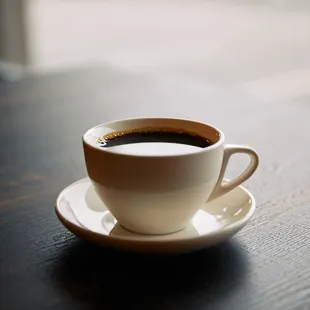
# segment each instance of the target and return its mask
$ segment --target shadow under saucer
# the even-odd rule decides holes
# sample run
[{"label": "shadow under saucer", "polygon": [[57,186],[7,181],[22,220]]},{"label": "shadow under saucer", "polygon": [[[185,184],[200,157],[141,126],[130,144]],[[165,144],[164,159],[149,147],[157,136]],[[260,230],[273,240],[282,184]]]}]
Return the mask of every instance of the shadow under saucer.
[{"label": "shadow under saucer", "polygon": [[82,302],[86,309],[120,309],[124,307],[136,309],[216,309],[216,305],[226,302],[229,309],[229,296],[233,295],[245,280],[247,265],[246,257],[238,244],[231,241],[197,252],[185,255],[163,256],[155,255],[137,255],[115,251],[96,246],[90,243],[82,241],[78,241],[64,250],[50,271],[50,279],[61,300],[65,299],[70,304],[70,308],[77,309]]}]

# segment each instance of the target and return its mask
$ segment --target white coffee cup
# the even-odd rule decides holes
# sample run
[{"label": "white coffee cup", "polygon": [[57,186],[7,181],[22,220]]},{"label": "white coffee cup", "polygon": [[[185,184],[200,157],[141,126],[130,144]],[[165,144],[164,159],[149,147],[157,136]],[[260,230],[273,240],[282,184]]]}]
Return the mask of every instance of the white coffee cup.
[{"label": "white coffee cup", "polygon": [[[249,147],[234,145],[225,145],[225,138],[223,133],[211,125],[196,121],[183,119],[163,118],[135,118],[110,122],[93,127],[83,135],[83,143],[86,165],[89,176],[97,193],[108,209],[123,227],[133,232],[144,234],[163,234],[172,233],[184,229],[204,203],[227,193],[248,179],[254,172],[258,166],[259,160],[257,153]],[[185,149],[177,153],[173,151],[161,153],[161,148],[157,148],[157,154],[142,154],[138,148],[133,152],[126,152],[126,148],[117,151],[112,148],[102,148],[97,140],[110,132],[136,129],[148,127],[179,129],[198,134],[210,140],[213,144],[208,147],[189,152]],[[247,153],[250,158],[250,163],[246,170],[230,182],[223,184],[223,179],[229,159],[234,153]]]}]

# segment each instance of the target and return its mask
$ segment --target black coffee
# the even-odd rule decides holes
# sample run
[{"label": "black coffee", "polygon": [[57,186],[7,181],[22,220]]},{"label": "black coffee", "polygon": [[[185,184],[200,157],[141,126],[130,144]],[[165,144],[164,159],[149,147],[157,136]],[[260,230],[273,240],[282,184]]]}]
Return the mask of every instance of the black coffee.
[{"label": "black coffee", "polygon": [[213,144],[206,138],[196,134],[182,130],[173,129],[165,128],[140,128],[131,130],[113,132],[106,135],[102,138],[98,139],[98,142],[100,146],[105,148],[129,144],[146,143],[162,143],[183,144],[201,148],[205,148]]}]

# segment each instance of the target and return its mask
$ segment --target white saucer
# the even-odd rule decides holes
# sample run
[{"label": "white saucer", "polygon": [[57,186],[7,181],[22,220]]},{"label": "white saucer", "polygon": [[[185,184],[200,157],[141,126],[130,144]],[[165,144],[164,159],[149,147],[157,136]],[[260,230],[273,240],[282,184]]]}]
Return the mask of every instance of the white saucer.
[{"label": "white saucer", "polygon": [[142,235],[129,232],[120,225],[106,208],[95,192],[89,178],[84,178],[72,184],[66,188],[59,194],[56,204],[56,212],[58,217],[65,227],[73,233],[83,238],[102,245],[124,250],[136,252],[177,253],[185,253],[205,248],[225,240],[237,233],[249,220],[253,214],[255,209],[255,201],[251,193],[247,190],[240,186],[229,193],[209,203],[206,203],[197,213],[190,224],[185,230],[172,234],[156,236],[152,235]]}]

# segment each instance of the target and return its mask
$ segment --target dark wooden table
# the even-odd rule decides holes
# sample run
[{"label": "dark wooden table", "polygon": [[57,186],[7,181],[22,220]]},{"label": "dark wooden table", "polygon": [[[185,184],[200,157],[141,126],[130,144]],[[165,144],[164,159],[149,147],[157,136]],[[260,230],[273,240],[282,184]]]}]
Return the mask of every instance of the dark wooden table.
[{"label": "dark wooden table", "polygon": [[[230,93],[192,82],[166,78],[123,74],[106,69],[93,69],[56,75],[29,77],[17,82],[0,84],[0,243],[0,310],[41,309],[69,310],[94,309],[221,309],[310,309],[310,135],[310,103],[268,103],[234,93]],[[60,224],[54,212],[54,202],[60,190],[72,182],[86,175],[81,144],[81,134],[92,125],[112,119],[133,116],[169,116],[193,118],[211,123],[225,130],[228,142],[250,144],[259,151],[261,159],[260,168],[245,186],[256,196],[258,206],[253,220],[231,241],[197,253],[175,257],[149,257],[115,252],[88,243],[75,237]],[[227,177],[231,177],[244,167],[243,158],[234,158]]]}]

